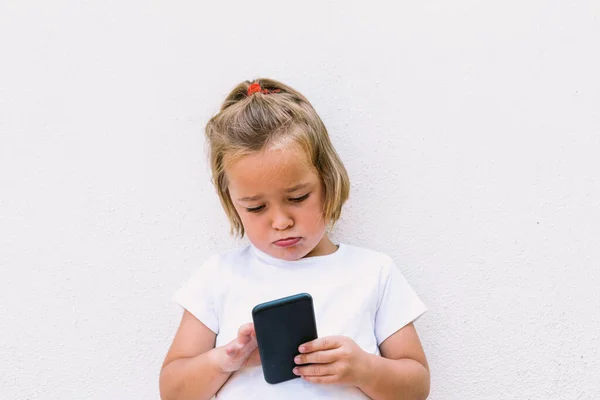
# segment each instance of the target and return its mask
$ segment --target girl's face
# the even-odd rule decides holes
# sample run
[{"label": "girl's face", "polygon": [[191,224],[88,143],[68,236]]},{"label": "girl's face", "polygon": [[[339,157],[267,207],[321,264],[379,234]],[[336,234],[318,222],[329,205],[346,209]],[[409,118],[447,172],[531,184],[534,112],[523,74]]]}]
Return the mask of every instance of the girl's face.
[{"label": "girl's face", "polygon": [[324,189],[319,176],[303,151],[294,146],[287,146],[283,148],[276,148],[240,157],[229,165],[225,172],[229,183],[229,193],[251,243],[261,251],[279,259],[296,260],[304,257],[330,254],[336,250],[336,246],[330,241],[325,233],[326,225],[322,217],[324,202]]}]

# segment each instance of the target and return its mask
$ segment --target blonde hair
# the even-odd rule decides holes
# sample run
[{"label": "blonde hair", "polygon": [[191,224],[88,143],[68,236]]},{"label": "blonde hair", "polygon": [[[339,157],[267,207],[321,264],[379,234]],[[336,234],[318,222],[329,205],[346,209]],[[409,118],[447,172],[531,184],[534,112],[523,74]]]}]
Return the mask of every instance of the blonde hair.
[{"label": "blonde hair", "polygon": [[[325,194],[323,216],[327,224],[333,226],[340,217],[342,206],[348,198],[350,185],[347,172],[332,144],[324,124],[308,100],[300,93],[288,86],[275,80],[262,78],[251,81],[245,81],[236,86],[227,96],[218,113],[207,122],[205,132],[209,150],[209,156],[212,174],[212,180],[231,225],[231,233],[243,237],[245,232],[240,218],[230,197],[225,169],[228,164],[241,156],[261,151],[277,145],[284,145],[292,142],[298,145],[305,151],[312,165],[317,170],[324,187]],[[262,90],[249,95],[247,90],[253,83],[259,84]]]}]

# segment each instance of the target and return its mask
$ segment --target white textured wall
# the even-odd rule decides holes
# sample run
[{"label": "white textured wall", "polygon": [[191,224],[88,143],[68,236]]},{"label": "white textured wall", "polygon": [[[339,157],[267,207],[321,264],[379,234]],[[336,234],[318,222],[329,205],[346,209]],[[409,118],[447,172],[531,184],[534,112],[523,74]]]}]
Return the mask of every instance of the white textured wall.
[{"label": "white textured wall", "polygon": [[233,246],[211,185],[203,153],[203,126],[230,88],[243,79],[266,76],[285,81],[305,93],[322,116],[351,175],[353,195],[335,235],[336,239],[385,251],[394,257],[431,310],[417,324],[432,367],[432,399],[597,399],[600,395],[600,3],[596,1],[519,1],[317,2],[241,2],[58,1],[2,1],[0,12],[0,399],[158,399],[158,371],[181,313],[169,298],[207,255]]}]

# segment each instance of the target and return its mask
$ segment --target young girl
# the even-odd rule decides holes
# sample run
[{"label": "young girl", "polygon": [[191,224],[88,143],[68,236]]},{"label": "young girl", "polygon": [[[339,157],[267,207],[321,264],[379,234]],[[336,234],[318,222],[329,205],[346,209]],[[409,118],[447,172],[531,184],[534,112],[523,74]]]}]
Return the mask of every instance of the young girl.
[{"label": "young girl", "polygon": [[[325,126],[307,99],[293,88],[274,80],[259,79],[241,83],[228,95],[219,113],[210,120],[206,128],[214,184],[234,232],[240,236],[247,235],[250,245],[210,257],[176,293],[173,299],[184,307],[182,320],[163,364],[160,376],[160,390],[162,399],[247,399],[426,399],[429,392],[429,370],[421,344],[412,322],[426,310],[390,257],[378,252],[331,241],[327,232],[340,217],[342,206],[349,196],[349,180],[345,169],[331,143]],[[266,383],[263,377],[250,311],[256,304],[302,292],[308,292],[313,298],[319,338],[299,347],[294,372],[300,378],[273,385]]]}]

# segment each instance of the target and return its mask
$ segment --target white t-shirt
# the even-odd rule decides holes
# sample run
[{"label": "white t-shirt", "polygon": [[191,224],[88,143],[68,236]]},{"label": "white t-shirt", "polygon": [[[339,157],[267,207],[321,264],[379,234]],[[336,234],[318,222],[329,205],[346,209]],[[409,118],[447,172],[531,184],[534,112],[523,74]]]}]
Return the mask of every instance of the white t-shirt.
[{"label": "white t-shirt", "polygon": [[[251,311],[256,304],[303,292],[309,293],[313,298],[318,336],[342,335],[350,337],[366,352],[379,355],[379,345],[388,337],[421,315],[427,309],[409,285],[391,258],[381,253],[340,243],[337,251],[328,255],[304,258],[296,261],[286,261],[272,257],[251,245],[210,257],[174,295],[173,300],[185,308],[216,334],[216,347],[225,345],[235,338],[240,325],[253,321]],[[358,388],[333,385],[322,385],[309,383],[300,378],[272,385],[265,382],[260,365],[241,369],[234,373],[217,394],[217,399],[368,399]]]}]

